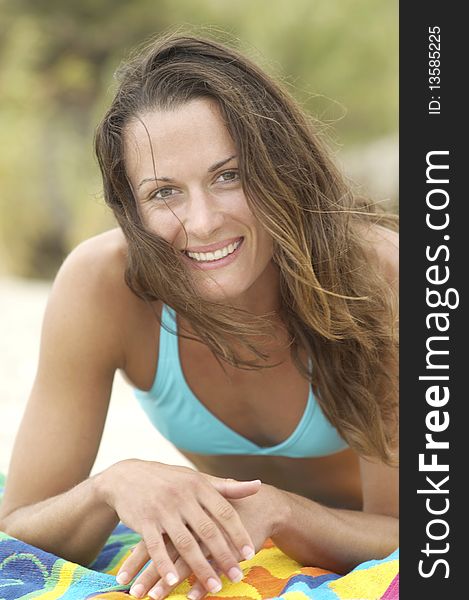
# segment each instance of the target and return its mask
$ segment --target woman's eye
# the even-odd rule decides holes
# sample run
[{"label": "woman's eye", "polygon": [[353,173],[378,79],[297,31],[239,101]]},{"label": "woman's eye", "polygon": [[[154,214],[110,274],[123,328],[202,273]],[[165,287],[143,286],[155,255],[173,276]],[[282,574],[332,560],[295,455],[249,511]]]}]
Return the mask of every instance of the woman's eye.
[{"label": "woman's eye", "polygon": [[229,182],[238,181],[239,179],[239,175],[237,171],[226,171],[222,173],[221,173],[219,177],[218,176],[217,181],[225,182]]},{"label": "woman's eye", "polygon": [[153,192],[150,196],[151,200],[153,198],[165,199],[169,198],[173,196],[175,191],[174,188],[166,187],[167,188],[162,188]]}]

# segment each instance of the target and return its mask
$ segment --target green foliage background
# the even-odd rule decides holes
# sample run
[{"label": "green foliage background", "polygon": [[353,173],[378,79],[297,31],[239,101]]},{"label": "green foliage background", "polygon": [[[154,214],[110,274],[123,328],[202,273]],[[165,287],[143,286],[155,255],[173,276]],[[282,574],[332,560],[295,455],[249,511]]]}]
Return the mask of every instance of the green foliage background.
[{"label": "green foliage background", "polygon": [[99,173],[92,150],[94,128],[112,95],[113,73],[121,60],[135,45],[173,26],[204,27],[206,33],[224,32],[255,60],[284,81],[310,112],[332,126],[334,142],[347,148],[389,135],[397,130],[398,51],[397,0],[9,0],[0,0],[0,271],[35,277],[51,277],[67,252],[81,240],[113,226],[114,222],[101,197]]}]

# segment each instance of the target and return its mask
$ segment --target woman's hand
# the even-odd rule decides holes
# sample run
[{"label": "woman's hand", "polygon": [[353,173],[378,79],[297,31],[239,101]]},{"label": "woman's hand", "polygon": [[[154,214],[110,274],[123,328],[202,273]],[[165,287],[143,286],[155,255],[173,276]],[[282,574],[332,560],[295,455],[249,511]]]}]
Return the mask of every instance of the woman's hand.
[{"label": "woman's hand", "polygon": [[[259,490],[260,481],[242,482],[206,476],[188,468],[132,459],[117,463],[101,474],[100,485],[105,502],[115,511],[122,522],[141,535],[147,551],[158,574],[168,585],[174,585],[183,579],[167,550],[164,536],[171,541],[178,556],[182,558],[207,591],[214,592],[221,590],[221,582],[215,569],[201,550],[201,543],[205,546],[221,571],[229,576],[239,569],[238,557],[247,558],[254,555],[254,544],[236,511],[225,497],[238,498],[254,494]],[[128,583],[134,576],[122,567],[119,574],[119,583]]]},{"label": "woman's hand", "polygon": [[[286,518],[285,513],[288,508],[280,490],[267,485],[263,484],[260,491],[255,495],[241,499],[233,499],[229,502],[236,510],[254,542],[256,552],[261,549],[265,541],[275,533],[279,518]],[[139,596],[141,592],[157,600],[164,598],[175,588],[177,584],[171,585],[160,576],[152,561],[135,581],[131,589],[131,594]],[[150,558],[144,542],[140,542],[126,561],[126,571],[134,577]],[[175,564],[182,581],[193,572],[168,539],[167,550]],[[192,600],[197,600],[206,594],[206,587],[199,579],[188,595]],[[213,556],[205,545],[201,543],[201,551],[213,560],[215,572],[220,573]],[[240,571],[227,576],[235,582],[242,580],[243,573]],[[227,538],[228,544],[234,553],[236,552]]]}]

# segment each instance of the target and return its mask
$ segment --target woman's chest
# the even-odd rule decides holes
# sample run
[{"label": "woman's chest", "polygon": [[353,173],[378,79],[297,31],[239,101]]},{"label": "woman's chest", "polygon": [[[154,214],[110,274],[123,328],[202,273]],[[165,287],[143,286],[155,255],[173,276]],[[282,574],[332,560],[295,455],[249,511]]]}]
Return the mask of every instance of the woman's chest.
[{"label": "woman's chest", "polygon": [[[295,430],[305,411],[310,390],[310,383],[301,376],[291,360],[288,351],[276,356],[272,362],[280,362],[276,366],[255,370],[243,370],[219,363],[207,347],[196,341],[179,337],[176,344],[172,342],[173,349],[172,366],[173,370],[180,370],[184,383],[203,406],[229,428],[259,446],[274,446],[286,440]],[[151,327],[141,327],[129,345],[128,359],[124,375],[131,385],[146,390],[151,388],[157,373],[159,378],[164,377],[159,364],[158,345]],[[188,393],[188,402],[194,401]],[[160,353],[167,350],[160,347]],[[167,336],[164,343],[168,344]]]},{"label": "woman's chest", "polygon": [[282,362],[270,367],[257,370],[238,369],[225,364],[220,364],[207,348],[192,340],[180,339],[179,344],[179,359],[185,381],[199,401],[216,417],[231,429],[259,446],[274,446],[284,441],[294,432],[304,413],[309,398],[310,383],[300,375],[287,353],[282,358]]}]

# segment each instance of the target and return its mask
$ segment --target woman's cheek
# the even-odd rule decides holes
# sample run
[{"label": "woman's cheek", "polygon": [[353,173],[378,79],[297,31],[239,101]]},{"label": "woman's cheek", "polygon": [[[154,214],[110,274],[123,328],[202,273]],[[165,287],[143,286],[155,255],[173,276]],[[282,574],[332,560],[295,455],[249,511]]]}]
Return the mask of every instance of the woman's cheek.
[{"label": "woman's cheek", "polygon": [[181,229],[181,226],[175,216],[170,213],[169,215],[160,210],[153,210],[149,209],[144,215],[144,222],[145,224],[151,232],[157,235],[173,245],[175,244],[178,233]]}]

